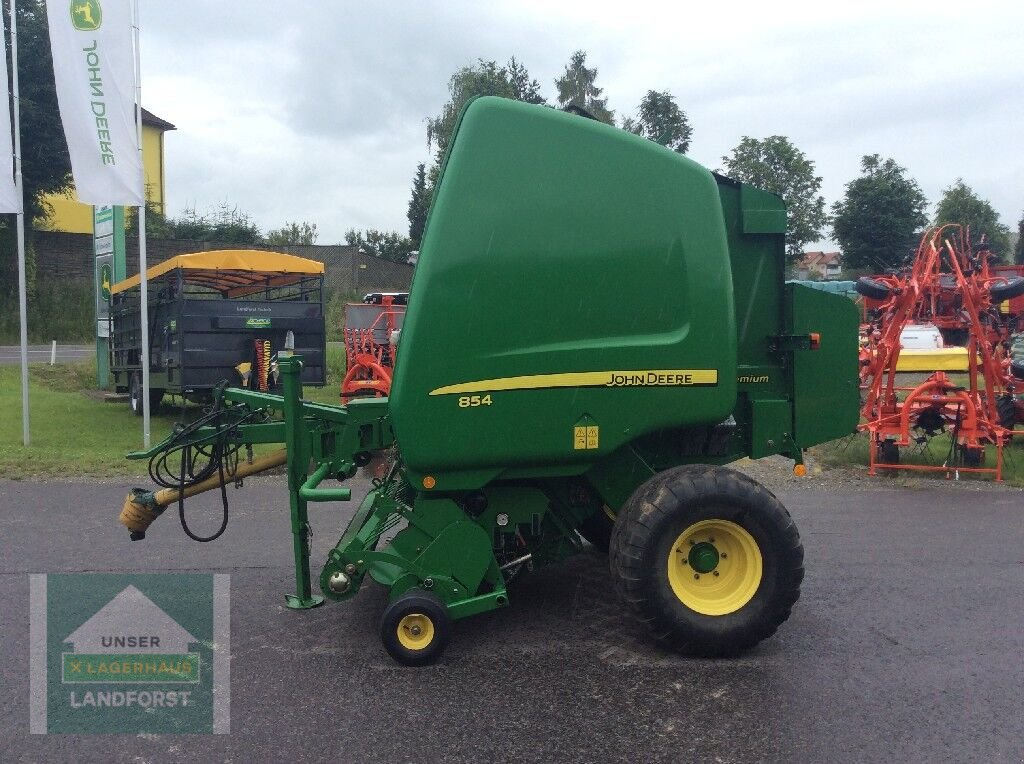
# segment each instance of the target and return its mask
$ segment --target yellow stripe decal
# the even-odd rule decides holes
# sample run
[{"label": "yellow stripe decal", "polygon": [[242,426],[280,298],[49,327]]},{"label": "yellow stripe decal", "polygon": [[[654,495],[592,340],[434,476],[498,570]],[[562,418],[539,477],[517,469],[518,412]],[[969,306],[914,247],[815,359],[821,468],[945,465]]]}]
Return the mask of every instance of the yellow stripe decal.
[{"label": "yellow stripe decal", "polygon": [[443,386],[430,392],[430,396],[535,389],[578,387],[639,387],[656,386],[665,387],[718,385],[718,371],[714,369],[684,370],[673,369],[669,370],[638,370],[579,372],[518,376],[483,380]]}]

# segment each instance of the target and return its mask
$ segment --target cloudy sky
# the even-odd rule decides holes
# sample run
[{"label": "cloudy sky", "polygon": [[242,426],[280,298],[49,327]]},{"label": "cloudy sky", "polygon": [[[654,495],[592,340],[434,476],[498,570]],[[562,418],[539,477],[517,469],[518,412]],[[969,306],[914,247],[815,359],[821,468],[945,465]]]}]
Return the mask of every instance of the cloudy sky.
[{"label": "cloudy sky", "polygon": [[603,3],[524,0],[517,2],[394,0],[390,3],[299,0],[279,3],[142,2],[143,103],[179,129],[166,137],[167,191],[171,215],[193,205],[202,211],[227,200],[250,214],[265,230],[295,219],[317,223],[324,244],[340,241],[348,227],[407,230],[406,209],[415,164],[430,158],[425,135],[426,119],[442,109],[451,72],[478,59],[521,59],[552,102],[557,78],[573,50],[584,49],[617,116],[630,115],[647,89],[671,90],[695,127],[690,156],[714,170],[742,136],[786,135],[816,163],[829,204],[842,196],[844,184],[858,175],[860,156],[876,152],[907,167],[933,203],[958,176],[995,207],[1013,229],[1024,211],[1024,4],[1007,2],[767,3]]}]

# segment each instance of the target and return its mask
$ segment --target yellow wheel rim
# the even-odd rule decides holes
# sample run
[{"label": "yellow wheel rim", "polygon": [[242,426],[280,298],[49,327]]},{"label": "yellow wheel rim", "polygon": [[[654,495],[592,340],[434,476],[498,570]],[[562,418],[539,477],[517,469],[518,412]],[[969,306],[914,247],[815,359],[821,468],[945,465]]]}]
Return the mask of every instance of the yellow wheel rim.
[{"label": "yellow wheel rim", "polygon": [[400,643],[404,648],[415,651],[424,649],[430,645],[434,638],[434,626],[430,618],[424,614],[414,613],[404,616],[400,621],[397,628],[397,637]]},{"label": "yellow wheel rim", "polygon": [[724,520],[704,520],[691,525],[680,534],[670,549],[667,569],[669,582],[674,593],[685,606],[698,613],[711,616],[722,616],[738,611],[754,597],[760,585],[763,572],[762,555],[755,539],[738,524]]}]

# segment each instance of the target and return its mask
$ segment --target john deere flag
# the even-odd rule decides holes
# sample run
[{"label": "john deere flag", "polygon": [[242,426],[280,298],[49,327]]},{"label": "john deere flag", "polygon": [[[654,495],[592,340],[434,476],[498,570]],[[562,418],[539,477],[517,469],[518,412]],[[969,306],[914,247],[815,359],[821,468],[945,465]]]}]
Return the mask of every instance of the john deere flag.
[{"label": "john deere flag", "polygon": [[[0,213],[18,213],[22,211],[21,199],[16,190],[14,180],[14,166],[9,98],[6,88],[0,104]],[[8,81],[7,57],[3,55],[0,67],[5,85]],[[6,39],[4,32],[3,12],[0,12],[0,39]]]},{"label": "john deere flag", "polygon": [[129,0],[47,0],[46,5],[59,108],[68,145],[75,186],[79,200],[87,204],[137,206],[143,203],[143,187],[135,121],[134,86],[134,62],[132,48],[132,17]]}]

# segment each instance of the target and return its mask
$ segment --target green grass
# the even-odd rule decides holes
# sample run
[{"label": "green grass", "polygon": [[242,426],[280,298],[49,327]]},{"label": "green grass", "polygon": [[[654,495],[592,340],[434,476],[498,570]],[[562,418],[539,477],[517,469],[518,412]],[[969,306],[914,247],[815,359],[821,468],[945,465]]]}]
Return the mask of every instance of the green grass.
[{"label": "green grass", "polygon": [[[95,362],[56,365],[30,364],[30,402],[31,446],[22,446],[21,394],[20,371],[18,365],[0,366],[0,477],[12,479],[45,478],[114,478],[146,475],[146,462],[128,461],[124,457],[127,452],[142,448],[142,419],[130,414],[126,403],[107,403],[87,396],[83,391],[96,389]],[[328,348],[328,385],[322,388],[306,387],[304,392],[306,399],[339,404],[340,375],[345,367],[341,345],[333,344]],[[166,399],[151,417],[151,437],[154,444],[166,438],[183,411]],[[186,418],[202,411],[198,406],[188,406]]]},{"label": "green grass", "polygon": [[[131,415],[125,403],[105,403],[85,396],[81,390],[95,387],[95,364],[69,364],[52,367],[34,364],[30,366],[30,414],[31,446],[22,446],[21,390],[19,366],[0,366],[0,476],[15,479],[38,477],[112,477],[145,474],[145,463],[129,462],[123,458],[128,451],[142,447],[142,419]],[[151,419],[152,442],[158,442],[170,432],[175,418],[172,408],[162,407]]]}]

